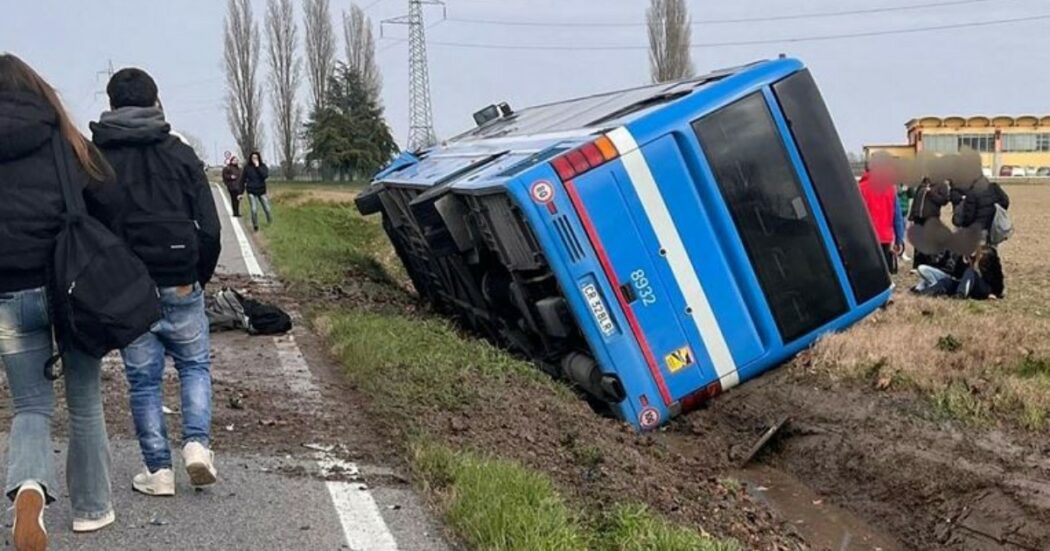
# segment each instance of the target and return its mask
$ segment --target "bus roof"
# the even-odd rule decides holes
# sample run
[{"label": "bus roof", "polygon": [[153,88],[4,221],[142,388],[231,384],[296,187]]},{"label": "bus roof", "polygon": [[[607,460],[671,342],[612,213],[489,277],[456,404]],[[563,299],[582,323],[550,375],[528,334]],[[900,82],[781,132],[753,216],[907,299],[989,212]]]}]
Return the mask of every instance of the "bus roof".
[{"label": "bus roof", "polygon": [[470,130],[450,140],[459,143],[509,137],[557,134],[596,127],[609,127],[621,125],[663,104],[685,96],[703,86],[733,75],[763,62],[759,61],[747,65],[724,69],[691,79],[670,83],[665,83],[605,93],[526,108],[508,117],[498,119]]}]

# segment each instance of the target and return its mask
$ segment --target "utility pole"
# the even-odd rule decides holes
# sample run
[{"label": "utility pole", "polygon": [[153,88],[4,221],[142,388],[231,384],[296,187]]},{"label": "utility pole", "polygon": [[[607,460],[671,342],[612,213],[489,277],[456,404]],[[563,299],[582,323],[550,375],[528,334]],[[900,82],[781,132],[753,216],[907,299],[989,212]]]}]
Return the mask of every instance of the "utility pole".
[{"label": "utility pole", "polygon": [[447,10],[442,0],[409,0],[409,15],[381,21],[381,37],[384,24],[394,24],[407,25],[409,29],[409,38],[410,128],[407,146],[411,152],[428,147],[436,143],[437,139],[434,131],[425,32],[423,13],[423,5],[438,5],[443,7],[443,17],[447,17]]}]

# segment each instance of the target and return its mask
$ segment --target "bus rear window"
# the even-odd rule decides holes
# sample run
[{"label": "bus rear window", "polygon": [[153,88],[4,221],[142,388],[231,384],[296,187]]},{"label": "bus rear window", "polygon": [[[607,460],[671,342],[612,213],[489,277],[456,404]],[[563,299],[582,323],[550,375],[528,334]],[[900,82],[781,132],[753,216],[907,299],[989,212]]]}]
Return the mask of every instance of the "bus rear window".
[{"label": "bus rear window", "polygon": [[886,290],[891,284],[880,250],[871,229],[866,209],[857,190],[857,186],[842,145],[824,101],[809,71],[805,69],[775,84],[773,88],[805,164],[818,199],[822,206],[858,303],[864,303]]},{"label": "bus rear window", "polygon": [[846,312],[848,305],[831,263],[829,255],[795,169],[791,163],[764,97],[756,92],[694,122],[693,127],[714,173],[721,193],[730,211],[784,342],[788,343],[807,334]]}]

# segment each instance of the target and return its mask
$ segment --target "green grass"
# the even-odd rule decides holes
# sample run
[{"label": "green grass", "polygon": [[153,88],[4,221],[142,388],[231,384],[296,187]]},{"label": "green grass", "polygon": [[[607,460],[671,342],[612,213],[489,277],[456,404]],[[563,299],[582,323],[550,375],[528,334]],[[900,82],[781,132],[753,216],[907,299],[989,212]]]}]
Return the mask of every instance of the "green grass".
[{"label": "green grass", "polygon": [[[483,378],[486,384],[505,385],[508,377],[530,380],[543,387],[560,387],[542,376],[531,366],[482,341],[463,337],[443,320],[374,313],[343,311],[319,318],[316,324],[325,333],[336,355],[342,362],[350,379],[365,390],[393,414],[410,421],[430,408],[459,412],[470,407],[478,398],[477,378]],[[564,389],[567,399],[572,399]]]},{"label": "green grass", "polygon": [[594,529],[592,549],[597,549],[621,551],[647,551],[651,550],[670,551],[738,551],[742,548],[734,541],[718,540],[692,530],[670,524],[654,514],[645,507],[637,505],[621,505],[605,516]]},{"label": "green grass", "polygon": [[634,551],[735,551],[741,549],[735,542],[719,541],[699,532],[670,524],[641,505],[620,505],[587,519],[575,513],[558,493],[549,479],[516,463],[453,451],[438,445],[423,444],[413,447],[414,464],[432,491],[444,499],[446,520],[471,548],[499,551],[587,550]]},{"label": "green grass", "polygon": [[944,388],[933,393],[932,400],[935,412],[938,418],[958,420],[970,423],[978,424],[987,420],[989,412],[989,406],[983,401],[979,399],[965,383],[957,382],[952,382]]},{"label": "green grass", "polygon": [[354,207],[348,203],[309,202],[291,207],[291,202],[301,198],[302,194],[286,194],[275,201],[275,224],[262,228],[269,254],[281,275],[287,282],[330,286],[342,283],[351,271],[360,273],[370,278],[388,282],[391,278],[376,257],[377,251],[387,244],[378,225],[358,216]]},{"label": "green grass", "polygon": [[579,522],[547,478],[512,462],[480,458],[469,454],[457,453],[440,446],[424,445],[415,447],[412,461],[432,491],[445,498],[445,519],[471,548],[498,551],[587,550],[587,539]]},{"label": "green grass", "polygon": [[1019,376],[1027,379],[1036,378],[1050,378],[1050,359],[1044,358],[1038,358],[1031,356],[1027,356],[1021,363],[1018,369]]}]

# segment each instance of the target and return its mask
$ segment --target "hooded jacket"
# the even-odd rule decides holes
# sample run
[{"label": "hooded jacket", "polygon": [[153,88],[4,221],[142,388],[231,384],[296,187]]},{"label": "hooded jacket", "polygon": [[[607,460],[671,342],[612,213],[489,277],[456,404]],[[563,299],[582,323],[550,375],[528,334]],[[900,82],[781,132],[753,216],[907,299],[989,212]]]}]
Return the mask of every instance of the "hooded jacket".
[{"label": "hooded jacket", "polygon": [[1009,197],[998,184],[991,183],[983,176],[977,179],[972,188],[967,192],[959,205],[954,208],[953,223],[957,228],[965,228],[976,226],[983,230],[990,230],[996,213],[996,204],[1001,205],[1004,209],[1008,209],[1010,205]]},{"label": "hooded jacket", "polygon": [[[33,95],[5,93],[0,95],[0,294],[46,286],[56,236],[61,228],[61,221],[65,208],[52,145],[52,139],[59,139],[56,112],[46,101]],[[106,223],[114,207],[107,210],[93,194],[104,184],[94,181],[74,162],[73,186],[83,189],[88,213]]]},{"label": "hooded jacket", "polygon": [[866,172],[862,177],[859,183],[861,194],[877,236],[879,243],[883,245],[890,245],[903,242],[904,235],[903,218],[898,202],[897,192],[892,183],[879,181],[870,172]]},{"label": "hooded jacket", "polygon": [[931,219],[940,219],[942,208],[947,205],[950,199],[950,194],[948,184],[943,182],[936,184],[925,182],[918,189],[912,204],[908,218],[912,221],[917,223],[922,224]]},{"label": "hooded jacket", "polygon": [[93,140],[116,172],[116,185],[107,190],[108,194],[118,195],[124,208],[110,224],[112,230],[123,237],[131,248],[144,262],[159,287],[183,286],[198,282],[203,285],[210,281],[218,261],[221,245],[220,236],[221,226],[203,164],[191,148],[174,135],[159,108],[126,107],[102,114],[99,122],[91,124]]}]

